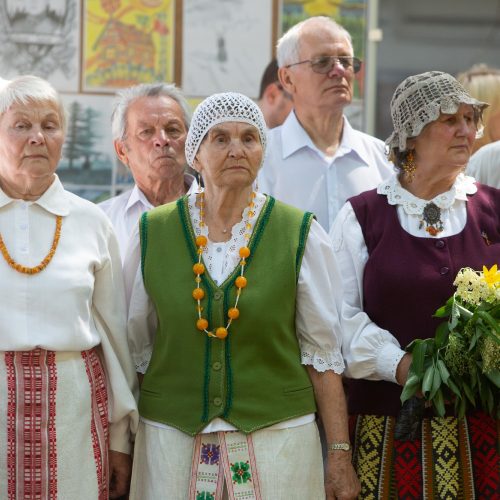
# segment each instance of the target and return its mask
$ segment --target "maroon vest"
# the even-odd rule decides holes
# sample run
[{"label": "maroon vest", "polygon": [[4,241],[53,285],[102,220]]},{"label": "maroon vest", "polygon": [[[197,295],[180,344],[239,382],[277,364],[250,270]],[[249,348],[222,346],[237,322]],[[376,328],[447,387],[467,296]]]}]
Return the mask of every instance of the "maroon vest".
[{"label": "maroon vest", "polygon": [[[349,199],[362,229],[369,256],[364,270],[363,289],[363,309],[379,327],[387,330],[397,338],[403,349],[415,338],[428,338],[434,336],[435,330],[441,321],[431,316],[454,292],[453,280],[462,266],[481,270],[483,265],[490,267],[495,264],[500,264],[500,190],[478,184],[478,192],[470,196],[467,205],[467,222],[463,231],[454,236],[421,238],[410,235],[401,226],[398,220],[396,206],[388,205],[386,196],[377,194],[375,189]],[[348,379],[349,414],[397,415],[401,406],[400,398],[401,387],[392,382]]]}]

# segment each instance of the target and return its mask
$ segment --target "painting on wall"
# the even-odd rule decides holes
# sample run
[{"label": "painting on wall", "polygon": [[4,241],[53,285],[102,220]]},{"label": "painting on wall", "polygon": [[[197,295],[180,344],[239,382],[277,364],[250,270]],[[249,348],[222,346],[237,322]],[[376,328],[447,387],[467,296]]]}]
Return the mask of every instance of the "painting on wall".
[{"label": "painting on wall", "polygon": [[87,0],[84,4],[84,40],[82,70],[82,89],[86,91],[109,92],[136,84],[158,81],[174,81],[175,5],[175,0]]},{"label": "painting on wall", "polygon": [[7,79],[23,74],[33,74],[47,79],[60,91],[78,91],[79,80],[80,6],[78,0],[0,0],[0,76]]},{"label": "painting on wall", "polygon": [[252,97],[257,97],[262,72],[272,57],[273,33],[273,0],[220,0],[216,3],[212,0],[184,0],[183,13],[182,60],[182,88],[186,94],[193,97],[204,96],[223,91],[237,91]]},{"label": "painting on wall", "polygon": [[111,120],[112,100],[110,96],[74,95],[62,95],[64,104],[69,114],[67,132],[62,154],[57,173],[66,189],[93,201],[99,201],[117,193],[131,185],[132,179],[128,169],[116,158],[111,133]]}]

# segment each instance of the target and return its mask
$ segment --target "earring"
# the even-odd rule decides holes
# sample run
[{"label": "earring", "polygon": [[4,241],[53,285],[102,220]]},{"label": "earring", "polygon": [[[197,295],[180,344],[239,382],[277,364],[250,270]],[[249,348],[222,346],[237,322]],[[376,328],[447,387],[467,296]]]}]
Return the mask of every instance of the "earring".
[{"label": "earring", "polygon": [[258,191],[258,178],[257,176],[254,182],[253,190],[256,192]]},{"label": "earring", "polygon": [[416,163],[415,165],[413,150],[409,150],[404,161],[401,166],[404,172],[407,182],[410,183],[413,181],[417,167]]},{"label": "earring", "polygon": [[202,191],[202,186],[200,173],[197,170],[196,172],[196,178],[198,185],[198,189],[197,193],[200,194]]}]

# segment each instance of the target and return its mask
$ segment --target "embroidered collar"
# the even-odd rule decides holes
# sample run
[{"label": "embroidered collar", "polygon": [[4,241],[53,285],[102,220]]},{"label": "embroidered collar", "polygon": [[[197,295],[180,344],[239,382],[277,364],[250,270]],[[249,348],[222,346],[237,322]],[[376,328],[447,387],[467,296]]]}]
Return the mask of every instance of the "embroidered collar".
[{"label": "embroidered collar", "polygon": [[400,205],[408,215],[422,215],[426,207],[432,203],[441,209],[449,209],[456,200],[460,200],[467,201],[467,196],[476,193],[477,189],[474,178],[460,173],[449,191],[440,194],[431,200],[425,200],[418,198],[402,187],[396,174],[380,184],[377,189],[378,194],[386,195],[390,205]]}]

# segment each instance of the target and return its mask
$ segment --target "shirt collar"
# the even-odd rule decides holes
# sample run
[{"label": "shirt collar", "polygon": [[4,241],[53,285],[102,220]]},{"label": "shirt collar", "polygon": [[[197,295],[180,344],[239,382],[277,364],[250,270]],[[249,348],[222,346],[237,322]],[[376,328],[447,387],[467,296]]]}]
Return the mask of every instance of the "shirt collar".
[{"label": "shirt collar", "polygon": [[[54,180],[47,190],[36,200],[28,203],[32,204],[36,204],[55,215],[65,216],[69,214],[69,203],[68,194],[65,190],[57,175],[56,174]],[[0,208],[18,200],[9,197],[0,188]]]},{"label": "shirt collar", "polygon": [[[307,147],[317,152],[323,159],[326,155],[316,146],[298,120],[295,114],[295,110],[291,111],[281,128],[282,140],[282,154],[284,159],[293,154],[300,149]],[[357,155],[365,165],[369,166],[369,155],[364,145],[359,136],[352,127],[347,118],[343,115],[343,127],[342,138],[337,151],[334,157],[340,157],[350,153]]]},{"label": "shirt collar", "polygon": [[[149,201],[143,192],[139,189],[137,185],[134,185],[133,189],[132,189],[125,208],[126,212],[138,203],[142,205],[148,211],[154,208],[154,207]],[[189,174],[185,173],[184,178],[185,185],[189,186],[187,193],[188,194],[197,190],[198,184],[194,176]]]}]

